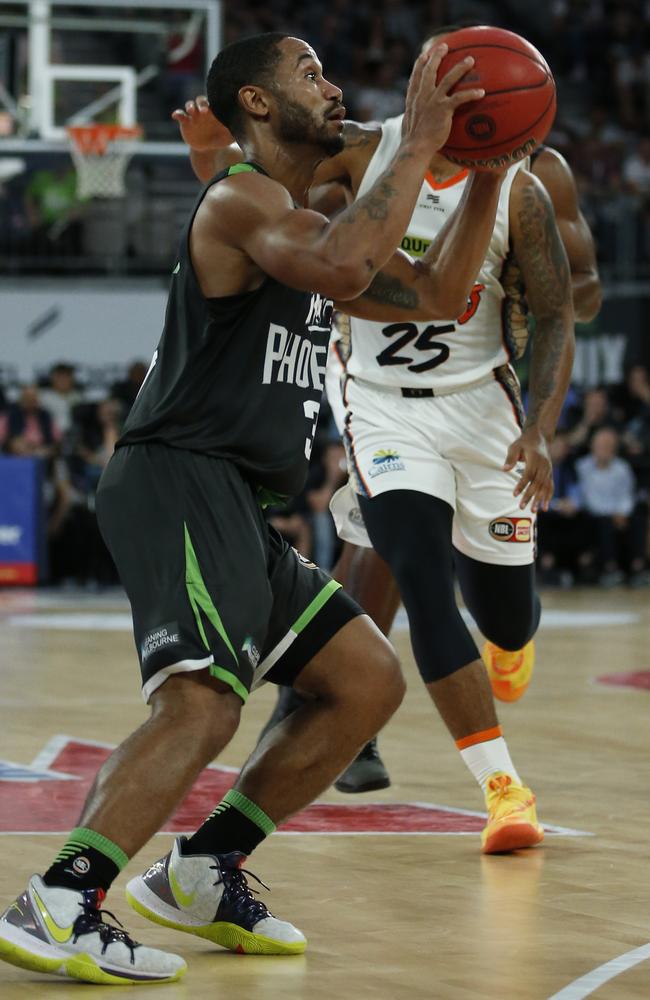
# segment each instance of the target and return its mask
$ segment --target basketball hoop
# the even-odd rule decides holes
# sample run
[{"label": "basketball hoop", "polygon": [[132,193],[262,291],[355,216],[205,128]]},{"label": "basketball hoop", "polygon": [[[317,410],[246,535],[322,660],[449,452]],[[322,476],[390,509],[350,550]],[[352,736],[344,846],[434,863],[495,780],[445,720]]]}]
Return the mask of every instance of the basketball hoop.
[{"label": "basketball hoop", "polygon": [[77,174],[77,193],[80,198],[119,198],[125,196],[125,173],[129,160],[135,151],[137,141],[143,133],[139,126],[125,126],[114,124],[93,123],[88,125],[74,125],[66,128],[70,142],[71,154]]}]

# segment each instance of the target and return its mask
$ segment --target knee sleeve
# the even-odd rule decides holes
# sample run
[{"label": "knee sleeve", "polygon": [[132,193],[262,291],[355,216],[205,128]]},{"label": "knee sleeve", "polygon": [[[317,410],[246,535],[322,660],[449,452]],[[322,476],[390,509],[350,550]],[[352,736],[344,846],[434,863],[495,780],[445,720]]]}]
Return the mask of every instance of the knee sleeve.
[{"label": "knee sleeve", "polygon": [[541,613],[541,605],[535,589],[535,565],[510,566],[482,563],[456,551],[455,558],[459,582],[466,605],[480,630],[487,639],[506,650],[517,650],[523,647],[537,631]]},{"label": "knee sleeve", "polygon": [[477,648],[457,608],[454,592],[454,571],[451,538],[452,509],[447,503],[423,493],[397,490],[384,493],[372,499],[359,497],[364,520],[374,548],[390,567],[397,581],[409,621],[412,646],[417,666],[425,683],[440,680],[478,658]]}]

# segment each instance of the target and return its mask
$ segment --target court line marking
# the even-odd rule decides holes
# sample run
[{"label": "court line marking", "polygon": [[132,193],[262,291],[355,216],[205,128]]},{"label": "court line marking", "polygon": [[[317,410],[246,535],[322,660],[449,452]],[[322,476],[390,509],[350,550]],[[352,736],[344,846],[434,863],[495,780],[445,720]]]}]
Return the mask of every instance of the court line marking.
[{"label": "court line marking", "polygon": [[548,1000],[581,1000],[596,991],[599,987],[643,961],[650,958],[650,943],[649,943],[621,955],[597,967],[551,996]]},{"label": "court line marking", "polygon": [[[65,734],[56,734],[51,737],[29,765],[36,770],[50,770],[54,774],[59,772],[52,771],[52,766],[60,751],[71,742],[113,750],[115,745],[108,742],[75,737]],[[457,836],[476,836],[476,831],[281,831],[277,831],[280,835],[287,836]],[[393,802],[385,804],[416,806],[423,809],[470,816],[485,819],[486,814],[476,810],[470,810],[443,804],[417,801],[415,802]],[[543,823],[544,831],[548,836],[585,837],[596,835],[592,832]],[[62,835],[67,831],[0,831],[0,836],[23,835],[31,836],[44,835]],[[210,764],[207,768],[238,774],[241,769],[221,764]],[[382,800],[367,804],[372,805],[382,804]],[[72,780],[78,775],[65,775]],[[194,831],[174,831],[180,833]],[[160,831],[163,835],[168,832]]]},{"label": "court line marking", "polygon": [[[33,760],[29,766],[36,769],[52,770],[51,766],[61,750],[65,748],[71,742],[89,746],[101,747],[113,751],[117,745],[113,743],[71,736],[64,734],[58,734],[51,737]],[[222,764],[209,763],[205,768],[224,771],[236,774],[242,769]],[[79,778],[78,774],[71,777]]]},{"label": "court line marking", "polygon": [[[273,834],[273,838],[285,836],[289,837],[300,836],[339,837],[343,836],[362,837],[441,837],[445,836],[462,837],[479,837],[479,831],[322,831],[276,830]],[[70,828],[58,831],[0,831],[0,837],[9,836],[69,836]],[[195,832],[195,828],[183,830],[163,831],[156,832],[153,836],[160,836],[175,837],[181,835],[190,835]],[[552,837],[565,835],[546,830],[546,835]]]}]

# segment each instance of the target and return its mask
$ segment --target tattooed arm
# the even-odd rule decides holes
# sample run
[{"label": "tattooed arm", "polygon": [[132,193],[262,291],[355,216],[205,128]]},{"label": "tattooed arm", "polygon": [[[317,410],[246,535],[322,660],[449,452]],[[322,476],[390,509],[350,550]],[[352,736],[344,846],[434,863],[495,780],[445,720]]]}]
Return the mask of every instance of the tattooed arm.
[{"label": "tattooed arm", "polygon": [[567,162],[556,150],[547,147],[536,157],[531,170],[543,183],[552,201],[559,232],[566,250],[570,266],[575,317],[578,322],[590,322],[598,313],[603,301],[593,238],[583,214],[580,210],[575,180]]},{"label": "tattooed arm", "polygon": [[529,172],[521,170],[513,183],[510,200],[510,223],[511,243],[522,273],[529,305],[536,321],[530,368],[528,412],[522,433],[508,451],[505,468],[512,469],[519,460],[525,462],[525,468],[514,494],[521,497],[520,507],[525,507],[532,499],[534,511],[541,505],[546,510],[553,491],[552,468],[546,443],[552,439],[570,381],[574,354],[574,319],[572,303],[571,275],[566,252],[559,234],[551,201],[543,185]]},{"label": "tattooed arm", "polygon": [[339,304],[341,309],[351,315],[372,320],[382,321],[451,319],[463,313],[477,274],[486,256],[494,226],[503,174],[491,172],[474,172],[470,177],[460,202],[422,258],[414,260],[400,251],[379,272],[361,297],[353,301]]}]

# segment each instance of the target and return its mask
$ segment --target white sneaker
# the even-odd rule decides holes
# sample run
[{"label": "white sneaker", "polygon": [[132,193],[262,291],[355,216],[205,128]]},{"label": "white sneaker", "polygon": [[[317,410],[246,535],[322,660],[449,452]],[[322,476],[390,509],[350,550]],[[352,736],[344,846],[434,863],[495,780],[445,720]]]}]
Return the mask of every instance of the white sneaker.
[{"label": "white sneaker", "polygon": [[16,899],[0,918],[0,959],[29,970],[54,974],[103,985],[118,985],[176,981],[185,973],[187,965],[179,956],[143,946],[133,941],[125,930],[104,922],[100,906],[104,893],[99,889],[78,891],[66,888],[48,886],[39,875],[33,875],[24,893]]},{"label": "white sneaker", "polygon": [[262,954],[302,954],[307,943],[303,934],[290,923],[276,919],[261,901],[256,899],[246,880],[246,873],[240,866],[246,856],[236,851],[221,855],[187,855],[183,853],[187,838],[179,836],[171,853],[158,861],[142,875],[131,880],[126,887],[127,900],[138,913],[156,923],[205,938],[227,949],[241,953]]}]

